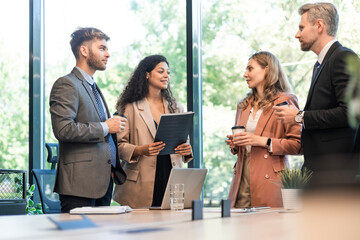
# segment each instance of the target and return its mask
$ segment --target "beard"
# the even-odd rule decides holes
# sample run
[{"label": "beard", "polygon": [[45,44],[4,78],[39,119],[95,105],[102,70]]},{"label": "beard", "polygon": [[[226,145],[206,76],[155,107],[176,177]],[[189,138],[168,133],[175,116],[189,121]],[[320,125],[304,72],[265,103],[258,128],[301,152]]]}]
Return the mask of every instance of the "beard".
[{"label": "beard", "polygon": [[93,69],[102,71],[106,69],[106,64],[103,63],[99,58],[95,57],[95,56],[91,50],[89,52],[89,58],[87,59],[87,63],[89,67],[93,68]]},{"label": "beard", "polygon": [[315,42],[315,40],[311,40],[313,41],[305,42],[300,42],[301,46],[301,50],[304,51],[310,51]]}]

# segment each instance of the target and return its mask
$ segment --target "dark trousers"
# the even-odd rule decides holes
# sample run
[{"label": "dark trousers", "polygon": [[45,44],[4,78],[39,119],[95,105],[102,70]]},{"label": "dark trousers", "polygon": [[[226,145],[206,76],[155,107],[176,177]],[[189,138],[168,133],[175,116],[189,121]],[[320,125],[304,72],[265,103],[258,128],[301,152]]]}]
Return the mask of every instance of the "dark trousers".
[{"label": "dark trousers", "polygon": [[112,195],[113,189],[113,182],[112,178],[110,178],[110,182],[106,193],[102,198],[97,199],[80,197],[68,195],[64,195],[60,194],[59,196],[61,203],[61,209],[62,213],[69,213],[71,209],[79,207],[90,206],[109,206],[111,202]]}]

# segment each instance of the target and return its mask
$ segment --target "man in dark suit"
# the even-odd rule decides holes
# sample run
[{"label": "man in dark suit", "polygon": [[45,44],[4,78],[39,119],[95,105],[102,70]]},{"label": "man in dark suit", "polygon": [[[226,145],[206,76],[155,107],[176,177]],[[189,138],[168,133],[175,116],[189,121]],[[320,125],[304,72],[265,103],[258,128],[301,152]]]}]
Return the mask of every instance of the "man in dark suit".
[{"label": "man in dark suit", "polygon": [[297,122],[303,124],[302,133],[302,142],[305,161],[304,166],[316,172],[340,173],[341,171],[350,167],[349,163],[350,159],[346,156],[351,150],[353,140],[355,131],[349,127],[347,116],[347,107],[344,101],[345,90],[350,77],[346,70],[347,60],[348,56],[356,55],[353,51],[342,46],[335,38],[338,26],[338,14],[334,5],[330,3],[310,3],[300,7],[299,12],[301,19],[298,31],[295,36],[299,41],[303,51],[312,51],[317,55],[318,60],[314,67],[311,85],[308,94],[307,100],[303,111],[299,111],[292,108],[284,107],[274,107],[278,119],[287,123],[293,124]]},{"label": "man in dark suit", "polygon": [[110,205],[113,188],[113,176],[116,184],[120,184],[125,181],[126,175],[120,165],[117,149],[116,134],[125,129],[126,119],[118,116],[111,117],[105,100],[100,90],[96,85],[92,75],[98,70],[105,70],[109,56],[107,44],[109,37],[98,29],[92,28],[80,28],[72,34],[70,44],[76,59],[76,65],[70,74],[59,78],[53,85],[50,95],[50,109],[53,132],[59,143],[59,156],[54,191],[59,193],[61,204],[62,212],[68,212],[75,207],[90,206],[105,206]]}]

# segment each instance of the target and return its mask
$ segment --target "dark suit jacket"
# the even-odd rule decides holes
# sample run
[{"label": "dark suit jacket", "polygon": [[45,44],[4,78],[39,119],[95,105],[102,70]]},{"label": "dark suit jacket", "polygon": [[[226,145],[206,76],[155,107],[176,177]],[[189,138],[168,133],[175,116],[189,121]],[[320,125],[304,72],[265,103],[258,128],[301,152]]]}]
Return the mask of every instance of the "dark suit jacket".
[{"label": "dark suit jacket", "polygon": [[[59,158],[54,191],[60,194],[91,198],[100,198],[104,196],[108,188],[111,174],[111,167],[109,137],[113,137],[116,145],[116,136],[107,135],[103,137],[103,129],[100,123],[101,119],[100,112],[91,88],[78,69],[74,68],[71,73],[58,79],[53,85],[50,96],[50,109],[53,131],[55,136],[59,142]],[[118,180],[124,182],[126,175],[122,169],[117,158],[117,168],[116,175]],[[101,91],[99,92],[104,102],[107,115],[110,116],[107,105]]]},{"label": "dark suit jacket", "polygon": [[[342,46],[339,42],[335,42],[328,51],[315,78],[315,82],[310,88],[305,108],[304,122],[305,126],[302,130],[302,138],[305,161],[304,166],[315,171],[327,169],[334,170],[343,169],[347,163],[343,156],[351,151],[352,143],[355,132],[348,124],[347,111],[347,107],[344,100],[345,90],[350,77],[346,69],[347,56],[356,55],[353,51]],[[326,157],[332,157],[327,161]]]}]

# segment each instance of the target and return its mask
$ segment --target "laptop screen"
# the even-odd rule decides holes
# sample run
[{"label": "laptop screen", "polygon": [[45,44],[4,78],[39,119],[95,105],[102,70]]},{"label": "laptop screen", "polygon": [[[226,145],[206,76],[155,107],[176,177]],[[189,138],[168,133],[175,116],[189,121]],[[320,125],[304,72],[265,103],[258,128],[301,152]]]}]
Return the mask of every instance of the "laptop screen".
[{"label": "laptop screen", "polygon": [[191,208],[193,200],[199,200],[200,196],[204,183],[207,172],[207,169],[189,168],[173,168],[170,173],[169,179],[166,187],[161,207],[152,207],[149,209],[170,209],[170,184],[180,183],[184,183],[184,208]]}]

